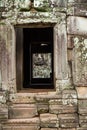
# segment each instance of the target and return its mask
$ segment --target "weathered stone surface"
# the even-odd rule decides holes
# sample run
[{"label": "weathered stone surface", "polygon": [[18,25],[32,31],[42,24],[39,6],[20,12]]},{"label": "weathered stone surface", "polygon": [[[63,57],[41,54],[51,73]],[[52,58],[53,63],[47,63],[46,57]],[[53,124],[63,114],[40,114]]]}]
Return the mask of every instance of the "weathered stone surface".
[{"label": "weathered stone surface", "polygon": [[68,14],[72,15],[83,16],[87,16],[87,1],[85,0],[68,0]]},{"label": "weathered stone surface", "polygon": [[48,103],[37,103],[37,110],[39,114],[41,113],[45,113],[49,111],[49,108]]},{"label": "weathered stone surface", "polygon": [[[0,69],[0,91],[2,88],[2,84],[1,81],[2,83],[1,74],[1,67]],[[0,60],[1,62],[1,58]],[[1,43],[1,42],[0,41],[0,43]]]},{"label": "weathered stone surface", "polygon": [[0,65],[1,70],[2,74],[1,73],[2,83],[2,90],[7,90],[14,91],[16,89],[15,85],[16,87],[16,83],[15,79],[16,81],[15,75],[16,77],[15,72],[15,52],[13,50],[15,49],[14,42],[14,30],[13,26],[10,25],[10,23],[5,23],[7,24],[0,24],[0,40],[1,38],[0,42],[1,40],[0,44],[1,44],[0,48],[1,60],[2,58]]},{"label": "weathered stone surface", "polygon": [[[56,81],[56,88],[58,92],[62,92],[63,90],[67,90],[67,89],[74,89],[74,86],[72,85],[70,78],[68,77],[68,79],[65,79],[65,80],[58,80]],[[69,76],[69,71],[67,67],[68,75]],[[62,98],[62,95],[61,95],[61,98]],[[68,67],[68,66],[67,66]]]},{"label": "weathered stone surface", "polygon": [[41,103],[45,104],[48,103],[49,100],[54,99],[60,99],[61,98],[61,94],[57,94],[56,92],[39,92],[35,91],[35,93],[26,93],[26,91],[25,89],[25,93],[22,93],[10,94],[10,100],[9,98],[10,102],[11,102],[15,104],[16,104],[20,103],[18,104],[23,103],[21,104],[28,103],[33,104],[37,102],[37,103]]},{"label": "weathered stone surface", "polygon": [[60,129],[54,128],[41,128],[41,130],[58,130]]},{"label": "weathered stone surface", "polygon": [[[61,0],[51,0],[48,3],[47,0],[39,0],[39,3],[38,0],[36,0],[34,1],[34,5],[35,7],[40,7],[41,6],[41,7],[44,7],[45,6],[46,7],[48,5],[48,8],[50,6],[50,7],[66,7],[67,3],[65,0],[62,1]],[[46,5],[46,4],[48,4]]]},{"label": "weathered stone surface", "polygon": [[8,96],[5,91],[0,91],[0,105],[2,103],[3,104],[4,103],[5,104],[8,97]]},{"label": "weathered stone surface", "polygon": [[37,108],[35,104],[15,104],[9,107],[9,118],[12,119],[20,119],[27,118],[31,118],[37,115]]},{"label": "weathered stone surface", "polygon": [[[1,9],[2,12],[8,11],[8,15],[10,11],[11,15],[12,14],[11,11],[17,12],[18,11],[23,11],[21,12],[25,11],[29,11],[36,12],[37,11],[42,12],[46,12],[47,11],[48,12],[54,8],[58,8],[58,10],[63,11],[65,11],[67,6],[67,1],[65,0],[60,1],[62,0],[48,0],[50,1],[46,0],[38,0],[40,1],[36,0],[35,0],[31,2],[30,0],[21,1],[17,0],[11,1],[6,0],[8,1],[1,1],[1,4],[0,2],[2,8]],[[5,4],[5,9],[4,7]]]},{"label": "weathered stone surface", "polygon": [[87,25],[86,27],[87,19],[84,17],[79,17],[73,16],[69,16],[67,19],[67,30],[68,34],[74,34],[83,35],[81,36],[87,35]]},{"label": "weathered stone surface", "polygon": [[[50,26],[48,25],[52,26],[53,23],[53,26],[58,23],[60,23],[60,21],[65,20],[66,16],[66,14],[64,13],[57,12],[59,11],[56,9],[53,10],[55,11],[47,12],[37,12],[39,11],[35,12],[30,12],[32,11],[28,12],[30,11],[18,12],[13,12],[13,14],[10,15],[13,15],[9,17],[9,16],[6,15],[9,13],[5,13],[4,12],[3,17],[6,17],[7,21],[13,25],[23,25],[23,23],[26,27],[28,24],[28,27],[32,27],[30,26],[34,27],[35,24],[37,27],[43,26],[44,23],[44,27],[46,26]],[[2,20],[1,23],[5,24],[5,21]],[[57,13],[56,14],[56,15],[53,14]],[[14,17],[13,16],[14,13]]]},{"label": "weathered stone surface", "polygon": [[63,90],[62,94],[62,98],[65,99],[72,99],[70,98],[74,99],[77,99],[77,94],[75,90]]},{"label": "weathered stone surface", "polygon": [[49,108],[49,112],[52,113],[56,114],[63,113],[73,113],[77,112],[77,107],[72,105],[73,106],[67,105],[68,106],[64,105],[50,105]]},{"label": "weathered stone surface", "polygon": [[77,103],[73,101],[76,101],[72,99],[65,99],[67,100],[64,99],[60,100],[62,99],[59,100],[51,100],[49,103],[49,112],[52,113],[56,114],[63,113],[73,113],[77,112]]},{"label": "weathered stone surface", "polygon": [[85,0],[68,0],[68,3],[76,3],[74,2],[79,3],[86,3],[87,1]]},{"label": "weathered stone surface", "polygon": [[35,95],[35,99],[36,101],[42,103],[40,102],[47,103],[49,102],[49,100],[54,99],[60,99],[61,98],[61,94],[58,95],[56,92],[49,92],[51,93],[47,92],[45,93],[37,93],[39,94]]},{"label": "weathered stone surface", "polygon": [[55,104],[59,105],[62,105],[62,99],[61,98],[59,99],[53,99],[49,100],[49,105],[57,105]]},{"label": "weathered stone surface", "polygon": [[87,97],[87,87],[76,87],[77,93],[79,99],[86,99]]},{"label": "weathered stone surface", "polygon": [[80,115],[84,115],[87,114],[87,99],[82,100],[84,99],[80,100],[78,100],[78,112]]},{"label": "weathered stone surface", "polygon": [[29,93],[31,94],[25,93],[26,94],[22,93],[18,93],[14,94],[10,94],[10,100],[9,98],[10,102],[17,104],[15,103],[20,103],[18,104],[23,103],[21,104],[25,103],[29,103],[31,104],[35,103],[34,95],[36,94],[32,93]]},{"label": "weathered stone surface", "polygon": [[68,127],[69,128],[73,128],[78,127],[79,123],[78,125],[78,118],[77,114],[61,114],[59,115],[58,115],[60,126],[63,128],[67,128]]},{"label": "weathered stone surface", "polygon": [[61,108],[58,106],[62,106],[62,100],[61,99],[57,99],[53,100],[51,99],[49,102],[49,112],[55,114],[57,114],[61,112]]},{"label": "weathered stone surface", "polygon": [[49,127],[52,128],[50,127],[55,128],[59,126],[59,122],[56,114],[51,114],[47,113],[45,114],[40,114],[41,126],[42,127]]},{"label": "weathered stone surface", "polygon": [[2,130],[2,127],[0,123],[0,130]]},{"label": "weathered stone surface", "polygon": [[[68,49],[67,54],[68,59],[69,63],[72,61],[72,50]],[[70,63],[69,65],[71,65]]]},{"label": "weathered stone surface", "polygon": [[71,50],[74,48],[74,42],[73,35],[68,35],[67,48]]},{"label": "weathered stone surface", "polygon": [[68,74],[70,79],[72,79],[72,65],[73,55],[73,51],[74,45],[73,36],[72,35],[68,35],[68,36],[67,40],[68,38],[67,43],[67,50],[68,64],[68,69],[69,73]]},{"label": "weathered stone surface", "polygon": [[73,0],[74,2],[79,3],[87,3],[87,1],[85,0]]},{"label": "weathered stone surface", "polygon": [[35,103],[35,99],[34,98],[35,94],[33,93],[28,93],[30,94],[26,93],[17,93],[15,94],[10,94],[9,97],[9,101],[15,104],[16,103],[20,103],[18,104],[23,103],[21,104],[25,103],[29,103],[31,104]]},{"label": "weathered stone surface", "polygon": [[11,119],[4,123],[2,125],[3,130],[14,130],[12,129],[17,130],[39,130],[40,122],[39,118],[31,118],[29,119]]},{"label": "weathered stone surface", "polygon": [[67,64],[67,52],[66,54],[67,48],[67,44],[66,29],[66,23],[65,25],[66,21],[64,23],[64,21],[60,23],[59,26],[55,26],[54,28],[54,32],[55,36],[54,35],[55,41],[56,45],[55,43],[55,49],[57,53],[55,55],[55,61],[56,59],[55,64],[56,65],[55,68],[57,70],[56,73],[56,77],[58,80],[62,80],[67,79],[68,75]]},{"label": "weathered stone surface", "polygon": [[[83,16],[87,16],[87,0],[34,0],[34,4],[29,0],[22,1],[20,0],[2,0],[0,3],[0,62],[0,90],[6,90],[7,92],[8,98],[5,97],[7,96],[0,91],[0,120],[2,124],[0,126],[0,130],[59,130],[87,130],[87,71],[87,18]],[[16,25],[22,27],[36,28],[47,27],[53,27],[54,33],[54,75],[55,88],[54,92],[47,92],[49,91],[43,92],[33,91],[33,93],[29,91],[23,90],[25,91],[17,91],[20,93],[17,93],[16,78],[16,67],[15,40],[15,33],[14,26]],[[9,107],[9,115],[10,121],[8,118],[8,109]],[[35,116],[37,118],[31,118]],[[6,122],[7,118],[9,120]],[[8,108],[6,105],[7,102]],[[68,33],[68,38],[67,36]],[[20,64],[20,59],[19,62]],[[3,119],[3,124],[2,122]]]},{"label": "weathered stone surface", "polygon": [[87,16],[87,3],[76,3],[72,2],[74,3],[68,3],[68,7],[67,14],[70,15],[84,16]]},{"label": "weathered stone surface", "polygon": [[40,125],[40,121],[39,117],[33,117],[33,118],[19,119],[9,119],[5,122],[3,122],[4,126],[6,124],[10,124],[8,125],[13,124],[22,124],[22,123],[26,124],[35,125],[33,124]]},{"label": "weathered stone surface", "polygon": [[3,130],[14,130],[12,129],[17,130],[39,130],[39,127],[33,125],[33,126],[28,125],[24,125],[20,124],[22,125],[15,125],[11,126],[13,125],[3,126]]},{"label": "weathered stone surface", "polygon": [[80,127],[82,128],[77,128],[77,130],[87,130],[87,126],[86,128]]},{"label": "weathered stone surface", "polygon": [[84,128],[85,127],[86,129],[87,125],[87,115],[82,116],[84,115],[79,115],[79,120],[80,126]]},{"label": "weathered stone surface", "polygon": [[[87,49],[86,45],[87,47],[86,42],[86,37],[80,36],[76,36],[78,37],[71,36],[71,38],[70,38],[73,45],[73,49],[72,47],[73,51],[73,60],[72,64],[73,72],[73,78],[74,84],[76,84],[78,86],[86,86],[87,83],[86,79],[87,79],[86,75],[87,71],[87,67],[86,63],[87,59],[86,54],[86,47]],[[67,46],[70,46],[71,42],[70,44],[70,39],[69,41],[69,45]]]},{"label": "weathered stone surface", "polygon": [[86,66],[87,62],[86,64],[87,60],[86,52],[87,50],[87,44],[86,46],[87,42],[87,38],[84,36],[85,37],[81,36],[76,36],[72,35],[71,38],[69,35],[68,40],[68,48],[71,49],[72,49],[72,63],[71,67],[72,65],[73,80],[74,84],[78,86],[87,86],[87,79],[86,81],[87,77],[86,75],[87,71],[87,64]]},{"label": "weathered stone surface", "polygon": [[59,130],[77,130],[77,128],[64,128],[66,129],[62,128],[59,128]]},{"label": "weathered stone surface", "polygon": [[[0,46],[1,44],[0,49],[0,66],[1,72],[4,72],[1,74],[2,84],[1,82],[2,86],[2,89],[5,90],[6,90],[7,86],[7,81],[8,83],[7,77],[7,73],[8,69],[7,71],[7,65],[8,53],[6,47],[6,42],[7,38],[6,40],[4,33],[7,35],[8,34],[4,32],[7,32],[7,30],[6,26],[0,25]],[[2,59],[3,57],[3,61]]]},{"label": "weathered stone surface", "polygon": [[3,121],[8,119],[8,106],[5,104],[0,104],[0,121]]},{"label": "weathered stone surface", "polygon": [[62,93],[62,100],[64,107],[66,105],[65,109],[66,107],[66,111],[68,111],[67,106],[71,107],[73,111],[74,109],[76,112],[77,106],[77,94],[75,90],[64,90]]},{"label": "weathered stone surface", "polygon": [[83,16],[87,16],[87,3],[82,4],[82,3],[75,5],[74,3],[74,15],[77,15],[80,16],[78,15]]},{"label": "weathered stone surface", "polygon": [[73,62],[72,66],[73,72],[73,81],[75,85],[80,86],[87,86],[87,38],[85,37],[78,36],[73,38],[74,40],[73,56]]},{"label": "weathered stone surface", "polygon": [[62,0],[51,0],[51,7],[54,6],[52,7],[57,7],[62,8],[60,7],[65,8],[67,7],[67,1],[65,0],[60,1]]}]

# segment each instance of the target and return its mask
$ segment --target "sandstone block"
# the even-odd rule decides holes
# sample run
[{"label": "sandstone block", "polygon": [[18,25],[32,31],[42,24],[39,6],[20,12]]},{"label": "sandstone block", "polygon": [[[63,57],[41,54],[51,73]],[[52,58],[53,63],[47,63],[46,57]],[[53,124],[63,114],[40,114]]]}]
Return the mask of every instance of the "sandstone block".
[{"label": "sandstone block", "polygon": [[68,14],[74,15],[75,17],[75,15],[82,16],[86,16],[87,14],[87,1],[85,0],[81,1],[83,0],[68,0]]},{"label": "sandstone block", "polygon": [[0,130],[2,130],[2,127],[0,123]]},{"label": "sandstone block", "polygon": [[10,125],[4,126],[3,125],[3,130],[39,130],[39,127],[33,125],[33,126],[28,125],[30,126],[27,125],[24,125],[20,124],[22,125],[12,125],[8,126]]},{"label": "sandstone block", "polygon": [[77,114],[61,114],[57,117],[59,117],[59,122],[61,127],[64,128],[74,128],[78,126],[79,125],[78,122],[78,118]]},{"label": "sandstone block", "polygon": [[74,36],[68,35],[67,48],[71,50],[72,50],[74,46],[74,42],[73,37]]},{"label": "sandstone block", "polygon": [[57,105],[55,104],[59,105],[62,105],[62,98],[61,100],[62,96],[60,99],[54,98],[56,99],[50,99],[49,101],[49,105]]},{"label": "sandstone block", "polygon": [[[64,90],[62,93],[63,97],[62,101],[65,108],[65,109],[69,110],[67,108],[67,106],[71,107],[71,109],[76,111],[77,103],[77,95],[75,90]],[[66,104],[66,108],[65,106]]]},{"label": "sandstone block", "polygon": [[75,90],[63,90],[62,94],[62,98],[65,99],[77,99],[77,95]]},{"label": "sandstone block", "polygon": [[74,3],[74,15],[85,16],[87,16],[87,0],[85,3],[76,4],[76,6]]},{"label": "sandstone block", "polygon": [[80,127],[82,128],[77,128],[77,130],[87,130],[87,126],[86,128]]},{"label": "sandstone block", "polygon": [[[84,127],[87,128],[87,114],[85,115],[79,115],[79,120],[80,126],[84,128]],[[84,129],[83,128],[83,130],[84,130]]]},{"label": "sandstone block", "polygon": [[77,3],[87,3],[87,1],[85,0],[73,0]]},{"label": "sandstone block", "polygon": [[50,113],[58,114],[61,113],[73,113],[77,112],[77,99],[73,99],[72,97],[70,98],[62,99],[50,100],[49,103],[49,109]]},{"label": "sandstone block", "polygon": [[78,100],[78,112],[80,115],[84,115],[87,114],[87,99],[83,100]]},{"label": "sandstone block", "polygon": [[60,129],[54,128],[41,128],[41,130],[58,130]]},{"label": "sandstone block", "polygon": [[[63,0],[61,1],[61,0],[50,0],[50,2],[48,2],[46,1],[44,2],[44,0],[38,2],[37,0],[35,0],[34,5],[35,7],[43,7],[43,6],[46,6],[47,7],[47,5],[48,5],[48,7],[50,6],[50,7],[66,7],[67,1]],[[48,4],[46,5],[46,4]],[[45,2],[46,2],[46,3]]]},{"label": "sandstone block", "polygon": [[40,123],[39,118],[32,118],[28,119],[11,119],[6,122],[5,121],[2,125],[3,130],[39,130],[40,126]]},{"label": "sandstone block", "polygon": [[41,103],[45,104],[46,102],[48,104],[49,101],[54,99],[54,100],[56,99],[60,99],[61,98],[61,94],[57,95],[59,94],[56,94],[56,92],[47,92],[45,93],[40,93],[36,95],[35,94],[35,99],[37,103]]},{"label": "sandstone block", "polygon": [[47,103],[37,103],[37,109],[38,113],[45,113],[49,111],[49,107]]},{"label": "sandstone block", "polygon": [[60,114],[65,113],[73,113],[77,112],[77,107],[74,105],[50,105],[49,108],[49,112],[55,114],[57,114],[62,113]]},{"label": "sandstone block", "polygon": [[75,128],[59,128],[59,130],[78,130]]},{"label": "sandstone block", "polygon": [[69,16],[67,20],[67,30],[68,34],[73,34],[84,35],[82,36],[87,35],[87,28],[86,23],[87,25],[87,19],[83,17]]},{"label": "sandstone block", "polygon": [[55,66],[56,78],[59,80],[64,80],[68,79],[68,75],[67,62],[67,52],[66,54],[67,50],[67,37],[66,33],[67,35],[66,28],[66,24],[65,26],[66,21],[62,21],[64,22],[61,22],[57,28],[55,26],[54,30],[55,28],[54,32],[55,36],[55,45],[56,43],[54,50],[55,48],[56,55],[55,53],[55,58],[56,62],[55,60]]},{"label": "sandstone block", "polygon": [[49,105],[49,112],[55,114],[63,113],[62,112],[62,105]]},{"label": "sandstone block", "polygon": [[9,118],[12,119],[20,119],[23,118],[21,119],[26,118],[31,118],[37,115],[37,108],[35,104],[13,104],[15,105],[10,106],[9,111]]},{"label": "sandstone block", "polygon": [[0,121],[3,121],[8,119],[8,109],[7,105],[4,104],[0,104]]},{"label": "sandstone block", "polygon": [[44,114],[40,114],[41,126],[42,127],[46,127],[55,128],[59,126],[59,122],[56,114],[51,114],[48,113]]},{"label": "sandstone block", "polygon": [[[68,61],[73,61],[72,60],[72,50],[69,50],[68,48],[67,55],[68,57]],[[69,62],[69,63],[70,63],[71,62]]]},{"label": "sandstone block", "polygon": [[34,104],[35,103],[34,96],[36,94],[32,93],[28,93],[30,94],[24,93],[17,93],[15,94],[10,94],[10,100],[9,98],[10,102],[11,102],[15,104],[19,104],[22,103],[22,104],[26,103],[27,105],[27,103]]},{"label": "sandstone block", "polygon": [[87,87],[76,87],[77,93],[79,99],[86,99],[87,97]]},{"label": "sandstone block", "polygon": [[6,92],[4,91],[0,91],[0,103],[6,103],[7,95],[6,97]]},{"label": "sandstone block", "polygon": [[[71,41],[73,45],[72,51],[72,55],[71,62],[72,60],[71,65],[72,69],[73,81],[74,85],[79,86],[84,86],[82,87],[87,86],[87,80],[86,82],[87,76],[87,59],[86,61],[87,57],[86,55],[87,45],[87,40],[85,36],[76,36],[78,35],[74,36],[74,35],[70,37],[69,35],[70,40],[69,38],[68,42],[69,42],[68,48],[69,46],[69,51],[71,51],[70,49]],[[69,59],[70,61],[70,58]]]}]

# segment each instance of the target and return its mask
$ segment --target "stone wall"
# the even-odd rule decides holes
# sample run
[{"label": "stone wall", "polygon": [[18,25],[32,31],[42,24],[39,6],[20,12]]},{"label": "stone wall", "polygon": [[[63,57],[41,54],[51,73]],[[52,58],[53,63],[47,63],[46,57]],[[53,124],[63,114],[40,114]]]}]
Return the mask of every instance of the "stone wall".
[{"label": "stone wall", "polygon": [[[87,26],[86,28],[87,20],[87,0],[34,0],[34,2],[27,0],[0,0],[0,130],[59,130],[87,130],[87,71]],[[43,93],[41,90],[37,91],[38,90],[30,91],[17,91],[16,78],[16,60],[15,56],[16,56],[15,42],[16,40],[14,27],[16,26],[33,27],[38,26],[36,27],[47,26],[54,26],[54,67],[55,75],[54,73],[55,83],[55,90],[43,90]]]}]

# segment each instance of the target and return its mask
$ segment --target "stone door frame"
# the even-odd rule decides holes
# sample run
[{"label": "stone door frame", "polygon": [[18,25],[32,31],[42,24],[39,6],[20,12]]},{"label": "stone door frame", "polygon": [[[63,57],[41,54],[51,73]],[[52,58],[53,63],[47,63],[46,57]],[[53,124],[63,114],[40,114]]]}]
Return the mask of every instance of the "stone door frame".
[{"label": "stone door frame", "polygon": [[[27,18],[23,20],[23,15],[22,18],[18,19],[17,23],[13,24],[11,20],[7,23],[4,25],[0,25],[3,31],[3,33],[8,30],[9,36],[8,36],[6,32],[7,39],[6,37],[5,41],[6,49],[7,56],[8,54],[8,59],[6,63],[4,65],[3,62],[4,59],[2,59],[2,65],[1,69],[2,77],[2,88],[3,90],[7,90],[11,93],[17,93],[16,78],[16,45],[16,40],[15,27],[19,26],[20,27],[38,27],[53,26],[54,32],[54,71],[55,83],[55,87],[56,91],[60,89],[59,88],[58,84],[57,84],[59,80],[67,80],[68,75],[67,68],[67,41],[66,24],[66,18],[65,14],[61,13],[58,13],[57,16],[48,13],[49,15],[53,15],[47,18],[49,19],[45,18],[47,17],[45,12],[43,15],[44,16],[40,18],[38,15],[36,20],[36,18],[32,19],[31,16],[31,15],[36,16],[36,14],[34,14],[30,13],[28,19],[30,16],[30,20],[28,21],[27,22]],[[2,68],[6,67],[5,68],[5,69]],[[7,75],[4,74],[8,73],[7,74]],[[22,23],[21,21],[22,19]],[[8,47],[9,45],[9,49]]]}]

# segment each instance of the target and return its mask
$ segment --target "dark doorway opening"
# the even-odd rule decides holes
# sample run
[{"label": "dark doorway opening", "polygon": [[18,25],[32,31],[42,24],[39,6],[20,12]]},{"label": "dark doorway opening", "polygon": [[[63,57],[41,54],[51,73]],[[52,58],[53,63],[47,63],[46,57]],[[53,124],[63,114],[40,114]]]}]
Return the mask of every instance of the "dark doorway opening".
[{"label": "dark doorway opening", "polygon": [[[22,49],[21,53],[22,51],[22,69],[20,73],[16,72],[21,75],[20,76],[22,75],[22,79],[19,84],[21,84],[22,88],[27,88],[44,89],[50,89],[54,88],[54,82],[53,75],[54,71],[53,60],[53,27],[46,27],[44,28],[22,28],[22,41],[23,39],[22,44],[20,51]],[[19,47],[19,43],[17,46],[16,44],[17,52]],[[19,52],[16,53],[19,55]],[[18,67],[17,70],[18,72]],[[19,27],[18,29],[20,29]]]}]

